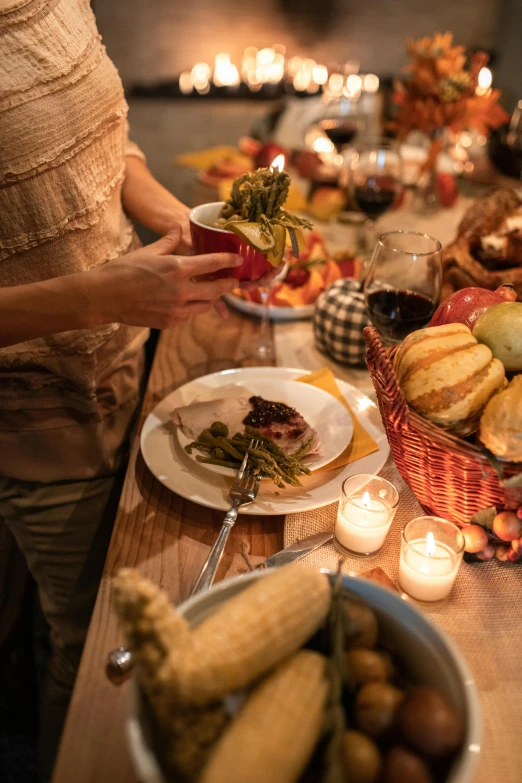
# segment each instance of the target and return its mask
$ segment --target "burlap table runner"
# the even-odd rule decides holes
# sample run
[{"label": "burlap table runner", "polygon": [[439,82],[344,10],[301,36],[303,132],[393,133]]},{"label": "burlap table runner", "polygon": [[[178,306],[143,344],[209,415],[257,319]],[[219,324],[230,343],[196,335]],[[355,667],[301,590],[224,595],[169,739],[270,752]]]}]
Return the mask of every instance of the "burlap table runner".
[{"label": "burlap table runner", "polygon": [[[462,563],[453,591],[448,600],[434,607],[421,607],[423,611],[453,639],[472,671],[480,697],[483,723],[482,750],[474,783],[520,783],[522,776],[518,747],[522,722],[522,633],[521,629],[522,585],[522,569],[517,564],[503,564],[493,561],[474,565]],[[380,474],[395,485],[401,495],[398,510],[384,546],[376,556],[369,558],[346,557],[344,571],[359,573],[380,566],[397,585],[400,545],[400,531],[407,521],[423,513],[414,495],[401,478],[391,458]],[[285,546],[318,532],[333,530],[337,512],[337,503],[318,510],[288,515],[285,522],[284,539]],[[339,554],[332,543],[313,552],[302,560],[319,567],[337,568]]]}]

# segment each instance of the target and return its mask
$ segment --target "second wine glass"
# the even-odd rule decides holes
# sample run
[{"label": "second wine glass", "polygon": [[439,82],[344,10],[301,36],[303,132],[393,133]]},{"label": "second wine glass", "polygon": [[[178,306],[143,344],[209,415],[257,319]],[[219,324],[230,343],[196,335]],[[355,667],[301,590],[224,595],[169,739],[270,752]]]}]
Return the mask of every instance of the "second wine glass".
[{"label": "second wine glass", "polygon": [[376,245],[364,285],[364,295],[367,311],[372,323],[377,329],[384,343],[388,345],[400,342],[410,333],[426,326],[429,322],[439,302],[442,276],[441,243],[429,235],[410,231],[393,231],[382,234]]},{"label": "second wine glass", "polygon": [[374,142],[357,144],[350,159],[345,177],[351,198],[367,218],[365,229],[365,240],[366,250],[372,252],[375,242],[375,221],[392,207],[402,189],[402,166],[398,146],[393,140],[382,139]]}]

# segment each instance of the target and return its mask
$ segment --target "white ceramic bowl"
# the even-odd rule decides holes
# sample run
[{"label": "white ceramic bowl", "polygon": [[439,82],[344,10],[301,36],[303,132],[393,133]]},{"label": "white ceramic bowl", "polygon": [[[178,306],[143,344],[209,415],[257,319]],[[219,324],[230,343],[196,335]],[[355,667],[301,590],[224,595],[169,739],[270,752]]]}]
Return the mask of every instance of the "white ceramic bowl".
[{"label": "white ceramic bowl", "polygon": [[[450,640],[418,610],[394,593],[370,581],[345,576],[344,587],[362,599],[375,610],[379,620],[380,638],[392,648],[403,662],[414,682],[435,687],[451,701],[463,716],[466,724],[466,733],[462,751],[455,760],[445,783],[471,783],[480,749],[481,723],[479,702],[473,678],[463,658]],[[130,751],[139,780],[143,783],[166,783],[151,746],[150,728],[135,679],[131,682],[127,733]],[[179,610],[193,626],[197,626],[229,598],[239,593],[254,581],[264,577],[273,569],[267,569],[222,581],[209,590],[196,595],[180,605]]]}]

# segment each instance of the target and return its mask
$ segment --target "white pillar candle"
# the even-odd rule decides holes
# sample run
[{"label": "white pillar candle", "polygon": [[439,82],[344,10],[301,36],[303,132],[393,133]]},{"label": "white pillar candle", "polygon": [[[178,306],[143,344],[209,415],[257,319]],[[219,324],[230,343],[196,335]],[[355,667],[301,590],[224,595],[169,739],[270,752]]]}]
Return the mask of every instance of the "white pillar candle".
[{"label": "white pillar candle", "polygon": [[393,515],[389,504],[379,497],[373,497],[367,492],[349,497],[339,507],[335,531],[335,536],[340,545],[353,552],[360,554],[371,554],[380,549],[383,544],[391,524]]},{"label": "white pillar candle", "polygon": [[413,598],[422,601],[430,602],[442,600],[448,596],[453,586],[460,563],[460,559],[451,547],[443,543],[436,541],[432,532],[428,532],[426,538],[417,538],[403,545],[401,549],[399,572],[399,582],[402,589]]}]

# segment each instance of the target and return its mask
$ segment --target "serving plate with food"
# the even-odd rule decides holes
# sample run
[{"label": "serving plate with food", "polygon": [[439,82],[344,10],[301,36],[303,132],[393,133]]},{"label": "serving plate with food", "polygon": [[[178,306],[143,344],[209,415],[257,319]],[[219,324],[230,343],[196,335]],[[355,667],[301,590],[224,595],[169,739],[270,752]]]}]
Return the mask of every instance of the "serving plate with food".
[{"label": "serving plate with food", "polygon": [[114,584],[115,607],[128,645],[139,663],[132,685],[127,726],[130,751],[142,783],[246,783],[305,783],[312,780],[364,783],[471,783],[480,749],[481,731],[480,708],[473,678],[461,655],[441,630],[396,593],[373,582],[295,565],[255,572],[224,581],[174,608],[165,594],[134,570],[121,571]]},{"label": "serving plate with food", "polygon": [[[326,241],[323,233],[317,230],[307,231],[304,237],[304,244],[297,259],[294,255],[291,246],[287,246],[284,257],[286,264],[286,274],[271,286],[268,298],[269,317],[275,321],[287,321],[308,319],[313,317],[315,303],[322,292],[338,279],[345,278],[356,278],[360,275],[361,261],[353,252],[347,249],[334,252],[328,247],[333,243]],[[257,289],[245,291],[238,289],[224,297],[228,304],[246,314],[262,318],[263,310],[261,292]]]},{"label": "serving plate with food", "polygon": [[[229,508],[230,477],[209,470],[210,465],[193,458],[197,454],[204,458],[204,453],[196,451],[191,456],[185,451],[186,441],[180,442],[173,418],[173,412],[187,407],[196,400],[205,402],[218,400],[232,394],[245,398],[244,389],[254,392],[262,388],[264,400],[282,402],[280,389],[292,388],[293,397],[286,397],[287,401],[297,400],[296,409],[303,417],[306,424],[318,432],[325,457],[344,449],[352,437],[352,429],[346,417],[346,408],[325,392],[317,396],[315,387],[294,382],[306,373],[298,369],[262,367],[230,370],[202,377],[188,383],[171,393],[154,408],[145,421],[141,435],[141,450],[147,466],[160,482],[180,496],[204,506],[225,511]],[[254,515],[268,515],[292,513],[321,507],[337,500],[340,483],[351,474],[363,472],[375,474],[383,467],[389,453],[389,448],[376,406],[369,398],[347,383],[337,380],[338,386],[358,420],[377,445],[377,450],[352,463],[328,471],[327,466],[299,473],[297,486],[283,479],[284,489],[271,481],[262,481],[257,497],[245,512]],[[222,402],[219,409],[206,410],[201,430],[198,421],[186,437],[197,436],[214,424],[218,416],[224,416]],[[317,403],[315,411],[310,409],[311,395],[306,397],[303,410],[298,400],[305,400],[305,393],[295,387],[315,389],[312,394]],[[331,419],[327,422],[327,411],[332,411]]]},{"label": "serving plate with food", "polygon": [[[346,406],[321,389],[291,380],[282,379],[277,382],[257,380],[255,386],[245,385],[240,380],[197,396],[187,405],[174,409],[172,415],[179,443],[193,461],[218,474],[233,477],[239,468],[250,441],[255,436],[261,442],[252,458],[257,461],[258,467],[272,465],[275,470],[280,467],[272,464],[282,459],[285,467],[297,476],[305,475],[326,465],[338,457],[348,445],[353,435],[353,424]],[[283,480],[279,471],[276,479]]]}]

